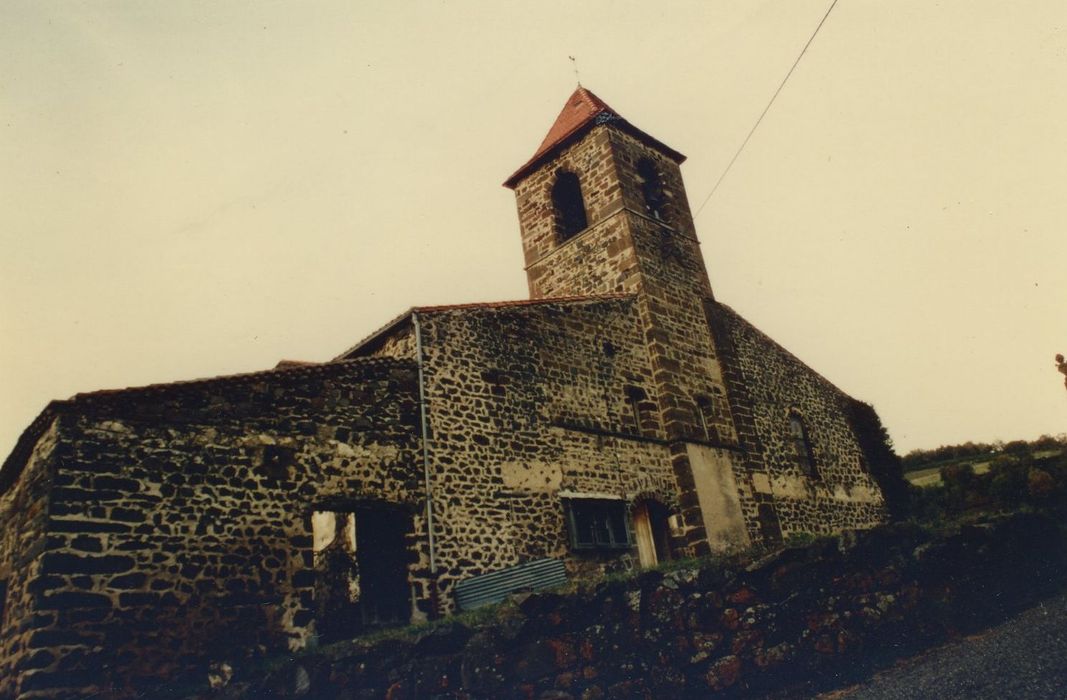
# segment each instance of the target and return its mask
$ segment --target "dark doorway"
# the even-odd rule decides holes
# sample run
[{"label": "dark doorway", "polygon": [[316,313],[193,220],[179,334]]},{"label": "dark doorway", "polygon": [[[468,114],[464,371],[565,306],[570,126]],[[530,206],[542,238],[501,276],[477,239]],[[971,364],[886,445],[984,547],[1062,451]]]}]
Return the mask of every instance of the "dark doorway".
[{"label": "dark doorway", "polygon": [[656,501],[646,500],[635,504],[633,511],[633,521],[636,541],[638,546],[639,561],[642,568],[650,568],[671,559],[669,540],[668,512],[666,507]]},{"label": "dark doorway", "polygon": [[410,619],[410,589],[407,570],[409,558],[405,537],[412,527],[410,515],[399,507],[376,504],[351,506],[336,510],[317,510],[312,515],[316,588],[317,628],[321,641],[328,642],[351,638],[369,629],[407,623]]},{"label": "dark doorway", "polygon": [[775,546],[781,544],[783,540],[779,519],[773,505],[768,503],[763,503],[758,506],[758,518],[761,536],[765,545],[770,546]]},{"label": "dark doorway", "polygon": [[364,626],[379,626],[409,622],[410,617],[410,596],[407,575],[408,554],[405,542],[405,534],[410,528],[410,518],[404,513],[396,509],[375,508],[356,510],[356,543],[357,559],[360,565],[361,609]]}]

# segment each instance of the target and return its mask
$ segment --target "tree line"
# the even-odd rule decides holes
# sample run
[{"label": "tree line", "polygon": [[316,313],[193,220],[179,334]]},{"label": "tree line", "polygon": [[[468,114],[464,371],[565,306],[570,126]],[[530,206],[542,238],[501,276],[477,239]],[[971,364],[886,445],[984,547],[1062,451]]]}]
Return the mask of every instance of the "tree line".
[{"label": "tree line", "polygon": [[993,458],[999,455],[1008,455],[1020,457],[1043,451],[1067,450],[1067,434],[1043,435],[1035,440],[994,441],[989,443],[969,441],[958,445],[950,445],[929,449],[914,449],[901,458],[902,465],[905,472],[918,470],[944,463],[965,461],[976,458]]}]

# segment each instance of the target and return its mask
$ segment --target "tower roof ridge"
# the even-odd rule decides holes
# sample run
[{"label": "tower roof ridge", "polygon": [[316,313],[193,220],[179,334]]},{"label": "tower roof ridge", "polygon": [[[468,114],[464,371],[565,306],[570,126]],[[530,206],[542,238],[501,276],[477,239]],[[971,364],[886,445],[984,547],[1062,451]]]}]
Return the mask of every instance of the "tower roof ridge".
[{"label": "tower roof ridge", "polygon": [[523,176],[546,159],[556,150],[577,135],[597,124],[613,122],[637,138],[663,151],[670,157],[680,163],[686,157],[632,125],[615,110],[590,90],[579,84],[567,101],[535,153],[529,160],[505,181],[505,187],[513,188]]},{"label": "tower roof ridge", "polygon": [[616,117],[620,116],[610,106],[589,90],[579,85],[567,101],[544,139],[535,153],[534,158],[538,157],[588,122],[603,113],[609,113]]}]

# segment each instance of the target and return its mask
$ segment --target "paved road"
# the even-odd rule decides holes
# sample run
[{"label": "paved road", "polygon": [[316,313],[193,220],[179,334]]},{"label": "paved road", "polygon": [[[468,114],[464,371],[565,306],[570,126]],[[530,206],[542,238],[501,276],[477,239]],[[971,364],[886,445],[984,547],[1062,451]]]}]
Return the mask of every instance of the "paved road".
[{"label": "paved road", "polygon": [[983,633],[940,647],[878,674],[874,679],[860,686],[822,696],[853,700],[954,699],[1067,698],[1067,591],[1021,613],[1010,620]]}]

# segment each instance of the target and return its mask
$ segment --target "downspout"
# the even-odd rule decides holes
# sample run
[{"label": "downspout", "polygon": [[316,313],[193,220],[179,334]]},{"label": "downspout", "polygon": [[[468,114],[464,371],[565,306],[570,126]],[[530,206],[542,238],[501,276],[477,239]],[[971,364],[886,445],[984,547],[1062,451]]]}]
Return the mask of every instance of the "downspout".
[{"label": "downspout", "polygon": [[437,618],[439,610],[437,583],[434,531],[434,519],[428,437],[427,405],[425,391],[423,350],[421,328],[417,312],[413,311],[412,318],[416,344],[416,354],[419,394],[420,420],[423,462],[426,519],[428,540],[430,575],[431,618]]}]

